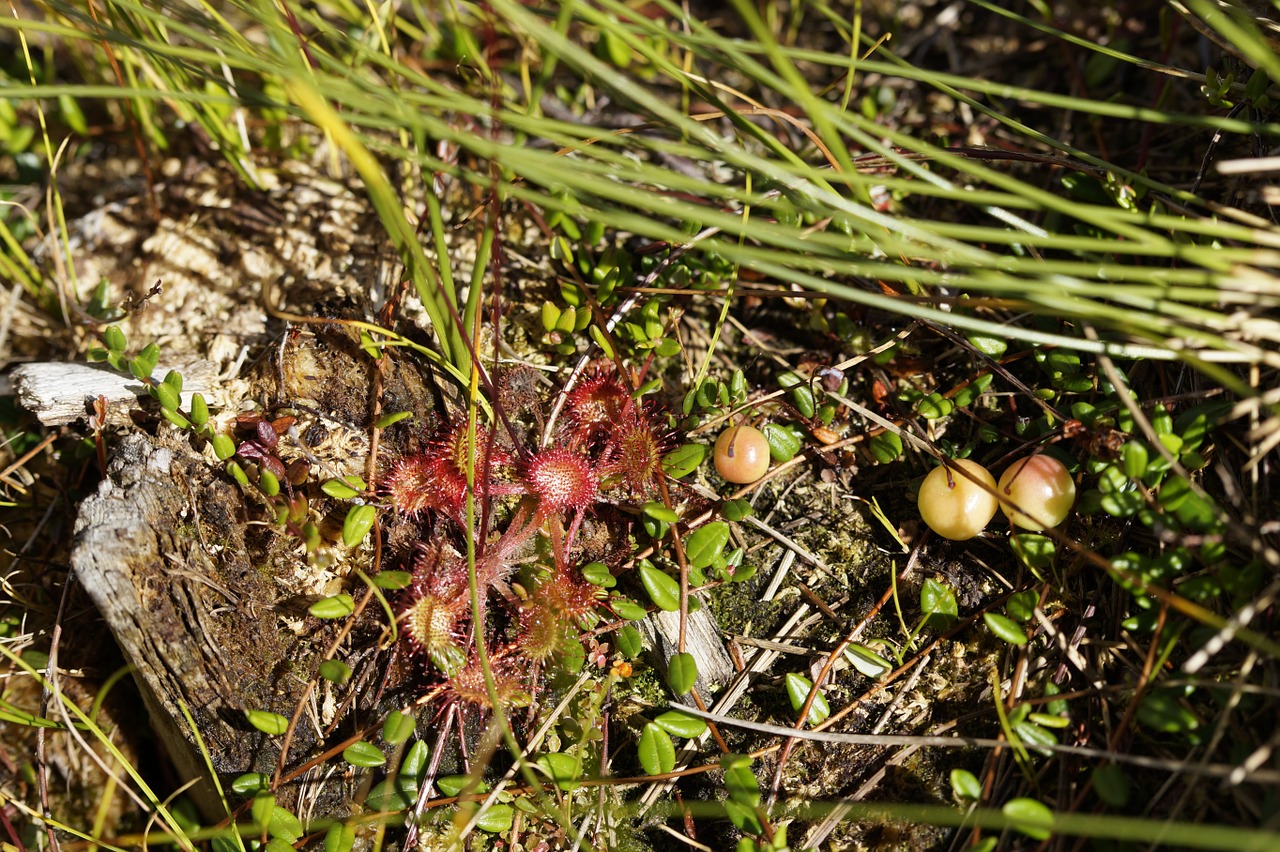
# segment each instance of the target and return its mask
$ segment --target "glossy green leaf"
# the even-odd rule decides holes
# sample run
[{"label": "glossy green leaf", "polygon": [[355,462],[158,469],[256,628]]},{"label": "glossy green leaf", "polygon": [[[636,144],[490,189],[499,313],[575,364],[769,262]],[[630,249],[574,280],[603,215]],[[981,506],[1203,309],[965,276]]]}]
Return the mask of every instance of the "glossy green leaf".
[{"label": "glossy green leaf", "polygon": [[739,522],[752,515],[754,511],[749,501],[744,499],[726,501],[722,504],[721,511],[722,515],[727,521],[734,522]]},{"label": "glossy green leaf", "polygon": [[698,670],[696,661],[692,654],[686,652],[674,654],[668,664],[667,680],[669,686],[676,695],[683,695],[689,693],[692,689],[698,676]]},{"label": "glossy green leaf", "polygon": [[792,402],[797,412],[804,418],[813,418],[816,408],[816,402],[814,394],[811,388],[807,385],[801,385],[793,388],[790,393]]},{"label": "glossy green leaf", "polygon": [[343,750],[343,757],[346,762],[354,766],[366,768],[381,766],[386,762],[386,758],[382,751],[372,744],[365,741],[357,741]]},{"label": "glossy green leaf", "polygon": [[1018,646],[1024,645],[1027,641],[1026,635],[1016,622],[1004,616],[994,613],[988,612],[983,614],[984,621],[993,634],[1007,643]]},{"label": "glossy green leaf", "polygon": [[326,832],[323,843],[324,852],[349,852],[353,849],[356,833],[354,827],[345,823],[333,823]]},{"label": "glossy green leaf", "polygon": [[378,418],[375,422],[375,427],[379,429],[386,429],[395,424],[412,417],[413,413],[409,411],[394,411],[386,414]]},{"label": "glossy green leaf", "polygon": [[641,766],[647,775],[662,775],[673,771],[675,764],[675,751],[674,744],[669,735],[654,723],[650,722],[645,725],[638,743],[638,755]]},{"label": "glossy green leaf", "polygon": [[950,771],[950,781],[953,792],[957,799],[976,802],[982,798],[982,785],[974,775],[968,770],[957,768]]},{"label": "glossy green leaf", "polygon": [[372,578],[373,585],[386,590],[400,590],[408,587],[412,580],[412,573],[405,571],[383,570]]},{"label": "glossy green leaf", "polygon": [[392,711],[385,719],[382,728],[382,739],[390,744],[396,744],[407,741],[416,728],[416,720],[413,714],[400,711]]},{"label": "glossy green leaf", "polygon": [[693,472],[705,459],[708,453],[708,447],[702,444],[689,443],[677,448],[664,456],[662,462],[662,469],[670,477],[679,479]]},{"label": "glossy green leaf", "polygon": [[731,822],[735,827],[747,834],[758,835],[764,830],[754,809],[740,804],[730,798],[724,802],[725,811]]},{"label": "glossy green leaf", "polygon": [[192,396],[190,418],[195,425],[199,426],[203,426],[209,421],[209,410],[205,399],[201,393],[194,393]]},{"label": "glossy green leaf", "polygon": [[639,620],[646,617],[647,613],[645,608],[629,598],[618,597],[610,600],[610,606],[619,617],[628,620]]},{"label": "glossy green leaf", "polygon": [[239,795],[249,796],[269,790],[271,781],[269,774],[258,772],[248,772],[237,777],[231,783],[231,789]]},{"label": "glossy green leaf", "polygon": [[289,722],[287,718],[282,715],[272,712],[260,710],[248,710],[245,714],[248,721],[253,727],[262,732],[271,736],[276,736],[284,734],[288,727]]},{"label": "glossy green leaf", "polygon": [[630,625],[626,625],[617,633],[616,642],[618,651],[627,659],[635,659],[643,649],[642,636],[637,629]]},{"label": "glossy green leaf", "polygon": [[867,677],[878,678],[891,671],[893,667],[891,663],[867,647],[857,643],[851,643],[843,652],[846,659],[853,668]]},{"label": "glossy green leaf", "polygon": [[281,486],[278,478],[269,470],[264,467],[259,470],[259,487],[266,496],[273,497],[279,494]]},{"label": "glossy green leaf", "polygon": [[592,562],[582,567],[583,580],[591,584],[603,588],[613,588],[616,584],[616,580],[606,564],[598,562]]},{"label": "glossy green leaf", "polygon": [[979,352],[993,360],[997,360],[1003,356],[1007,349],[1008,343],[1003,339],[976,333],[967,335],[968,342]]},{"label": "glossy green leaf", "polygon": [[661,714],[654,719],[654,723],[672,735],[684,738],[695,738],[701,736],[708,728],[707,723],[701,718],[674,709]]},{"label": "glossy green leaf", "polygon": [[330,659],[324,661],[319,665],[318,672],[321,678],[332,683],[340,685],[347,683],[350,679],[353,673],[349,665],[339,660]]},{"label": "glossy green leaf", "polygon": [[1039,601],[1039,596],[1035,589],[1030,589],[1011,595],[1005,605],[1005,610],[1009,617],[1019,623],[1025,623],[1032,619],[1036,607]]},{"label": "glossy green leaf", "polygon": [[888,464],[901,457],[904,447],[901,437],[895,432],[885,431],[872,437],[868,444],[869,450],[876,461],[882,464]]},{"label": "glossy green leaf", "polygon": [[552,753],[543,755],[537,759],[537,763],[561,790],[570,791],[577,788],[581,769],[578,759],[572,755],[561,753]]},{"label": "glossy green leaf", "polygon": [[1012,828],[1036,840],[1045,840],[1050,837],[1054,819],[1052,811],[1039,801],[1027,798],[1018,798],[1008,801],[1001,810],[1011,822]]},{"label": "glossy green leaf", "polygon": [[230,458],[235,454],[235,444],[232,438],[228,435],[221,433],[212,435],[211,444],[215,455],[219,461],[225,461]]},{"label": "glossy green leaf", "polygon": [[676,523],[680,517],[676,513],[661,503],[651,501],[645,503],[642,508],[643,514],[654,519],[670,524]]},{"label": "glossy green leaf", "polygon": [[[793,710],[800,712],[814,688],[812,680],[797,673],[788,673],[785,678],[786,688]],[[826,720],[830,715],[830,707],[822,691],[818,690],[810,707],[807,719],[807,724],[816,725]]]},{"label": "glossy green leaf", "polygon": [[729,525],[722,521],[716,521],[704,525],[691,533],[687,538],[685,544],[686,559],[691,567],[702,569],[709,567],[722,553],[729,540]]},{"label": "glossy green leaf", "polygon": [[761,430],[764,435],[769,446],[771,459],[775,462],[782,463],[790,460],[798,454],[803,444],[803,436],[797,428],[788,424],[767,423]]},{"label": "glossy green leaf", "polygon": [[362,478],[355,476],[348,476],[341,479],[330,479],[321,484],[321,491],[327,495],[336,499],[347,500],[359,496],[367,487]]},{"label": "glossy green leaf", "polygon": [[293,844],[303,836],[304,830],[299,818],[288,810],[280,806],[276,805],[272,810],[266,826],[268,834],[273,838],[281,840],[288,844]]},{"label": "glossy green leaf", "polygon": [[[400,775],[410,777],[418,781],[424,777],[429,767],[429,760],[430,752],[426,743],[418,739],[410,747],[406,753],[400,768]],[[411,715],[400,712],[394,714],[403,718],[412,719]],[[386,735],[386,727],[384,723],[384,739]]]},{"label": "glossy green leaf", "polygon": [[760,804],[761,796],[758,782],[752,768],[752,760],[749,756],[740,754],[727,754],[721,756],[719,761],[724,771],[724,784],[730,800],[742,806],[752,808]]},{"label": "glossy green leaf", "polygon": [[667,611],[677,611],[680,607],[680,589],[679,582],[664,572],[647,562],[641,562],[639,569],[641,582],[653,603],[660,609]]},{"label": "glossy green leaf", "polygon": [[954,594],[948,587],[929,577],[922,585],[920,596],[920,607],[930,625],[939,628],[944,628],[952,623],[958,615],[958,608]]},{"label": "glossy green leaf", "polygon": [[480,815],[475,824],[477,829],[492,834],[497,834],[509,831],[514,821],[514,810],[509,804],[494,804],[485,809]]},{"label": "glossy green leaf", "polygon": [[316,601],[310,606],[308,611],[314,617],[324,619],[334,619],[347,617],[354,612],[355,604],[353,597],[349,594],[342,593]]},{"label": "glossy green leaf", "polygon": [[127,338],[124,332],[117,326],[110,326],[105,329],[103,336],[104,343],[109,351],[117,353],[123,353],[127,348]]},{"label": "glossy green leaf", "polygon": [[376,509],[373,505],[354,505],[348,512],[344,521],[342,535],[344,544],[348,547],[354,547],[364,540],[372,528],[376,517]]},{"label": "glossy green leaf", "polygon": [[[468,776],[459,774],[439,777],[435,782],[436,787],[444,796],[458,796],[468,785]],[[481,781],[476,787],[470,788],[474,792],[483,793],[488,791],[488,785]]]}]

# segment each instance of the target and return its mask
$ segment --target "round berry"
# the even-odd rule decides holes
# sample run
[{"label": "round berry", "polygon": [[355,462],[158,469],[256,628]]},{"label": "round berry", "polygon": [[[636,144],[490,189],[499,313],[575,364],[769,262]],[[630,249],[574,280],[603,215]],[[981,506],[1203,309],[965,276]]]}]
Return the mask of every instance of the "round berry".
[{"label": "round berry", "polygon": [[[930,472],[921,484],[918,495],[918,507],[924,522],[938,535],[951,540],[964,540],[972,538],[982,531],[995,514],[998,502],[994,492],[996,483],[993,477],[982,465],[969,459],[951,460]],[[948,468],[958,468],[971,475],[971,479],[958,470]]]},{"label": "round berry", "polygon": [[998,489],[1001,496],[1000,509],[1015,525],[1031,531],[1040,531],[1048,527],[1054,527],[1063,522],[1071,511],[1076,495],[1075,483],[1065,466],[1055,458],[1044,454],[1039,454],[1014,463],[1001,474]]},{"label": "round berry", "polygon": [[770,460],[769,444],[762,432],[750,426],[736,425],[722,432],[716,441],[714,459],[716,470],[726,481],[737,484],[748,484],[756,481],[768,471]]}]

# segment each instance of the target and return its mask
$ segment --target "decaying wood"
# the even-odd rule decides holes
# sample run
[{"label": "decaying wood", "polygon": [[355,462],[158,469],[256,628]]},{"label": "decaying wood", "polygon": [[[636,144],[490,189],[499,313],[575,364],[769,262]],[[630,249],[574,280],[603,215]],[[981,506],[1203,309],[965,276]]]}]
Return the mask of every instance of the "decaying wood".
[{"label": "decaying wood", "polygon": [[[155,728],[184,780],[199,779],[194,795],[207,815],[218,816],[220,808],[196,739],[201,739],[223,784],[247,771],[272,772],[277,759],[277,741],[252,728],[244,711],[258,708],[290,716],[318,662],[311,639],[279,629],[277,588],[263,568],[250,562],[242,497],[234,485],[214,476],[207,461],[190,449],[177,432],[167,441],[133,433],[122,440],[109,467],[109,477],[80,508],[71,563],[74,574],[91,596],[133,667]],[[307,792],[309,799],[324,798],[333,806],[352,799],[352,776],[329,783],[328,790]],[[313,754],[318,741],[313,721],[305,718],[295,738],[293,752],[300,758]]]},{"label": "decaying wood", "polygon": [[[21,405],[37,417],[44,426],[63,425],[87,418],[92,414],[94,401],[100,396],[105,398],[109,425],[123,425],[130,422],[129,411],[139,406],[147,397],[146,387],[133,376],[120,373],[107,365],[60,362],[41,362],[19,365],[10,374],[13,389]],[[182,408],[189,410],[192,394],[198,392],[208,395],[214,368],[207,362],[196,362],[174,368],[183,375]],[[153,375],[153,381],[162,382],[170,367],[159,367]]]},{"label": "decaying wood", "polygon": [[[693,656],[697,665],[698,675],[695,686],[701,697],[708,700],[736,675],[736,671],[724,645],[723,634],[707,607],[703,605],[687,614],[685,638],[685,651]],[[665,672],[670,660],[679,651],[679,613],[658,610],[639,623],[638,627],[661,671]],[[681,701],[692,704],[692,697],[676,696]]]}]

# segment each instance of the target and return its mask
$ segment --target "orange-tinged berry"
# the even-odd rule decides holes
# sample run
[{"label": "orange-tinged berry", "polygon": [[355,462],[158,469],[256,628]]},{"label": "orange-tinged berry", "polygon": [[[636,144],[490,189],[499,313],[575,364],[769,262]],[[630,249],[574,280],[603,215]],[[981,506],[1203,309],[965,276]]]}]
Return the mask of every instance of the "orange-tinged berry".
[{"label": "orange-tinged berry", "polygon": [[715,444],[714,461],[717,472],[728,482],[738,484],[749,484],[761,478],[768,470],[770,462],[770,453],[768,441],[761,431],[746,425],[737,425],[729,428],[720,434]]},{"label": "orange-tinged berry", "polygon": [[1076,495],[1075,484],[1069,472],[1061,462],[1049,455],[1039,454],[1013,463],[1001,475],[998,486],[1001,497],[1000,509],[1017,526],[1036,532],[1062,523],[1071,511]]}]

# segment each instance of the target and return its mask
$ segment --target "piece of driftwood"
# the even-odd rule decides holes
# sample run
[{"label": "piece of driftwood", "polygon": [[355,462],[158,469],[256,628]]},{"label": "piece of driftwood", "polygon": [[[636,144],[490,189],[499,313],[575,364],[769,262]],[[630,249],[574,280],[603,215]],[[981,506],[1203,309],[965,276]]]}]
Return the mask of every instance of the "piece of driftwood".
[{"label": "piece of driftwood", "polygon": [[[100,395],[106,400],[108,424],[123,425],[130,422],[129,412],[148,399],[147,390],[143,383],[132,376],[123,374],[106,365],[63,362],[39,362],[19,365],[8,376],[20,403],[46,426],[63,425],[88,418],[93,412],[93,403]],[[197,362],[176,368],[183,376],[182,408],[189,410],[192,394],[198,392],[208,395],[213,373],[212,365],[207,362]],[[163,381],[169,367],[159,367],[152,376],[156,382]]]},{"label": "piece of driftwood", "polygon": [[[685,651],[693,656],[697,664],[698,676],[694,687],[706,702],[737,673],[725,648],[723,634],[704,602],[703,606],[688,613],[685,636]],[[672,657],[679,651],[679,613],[657,610],[637,625],[655,662],[664,674]],[[694,704],[690,695],[676,697],[684,703]]]},{"label": "piece of driftwood", "polygon": [[[199,736],[223,785],[246,771],[273,772],[277,761],[279,738],[268,737],[250,725],[244,711],[255,709],[291,715],[318,663],[317,650],[325,639],[280,629],[280,591],[266,567],[250,561],[243,498],[234,484],[217,477],[207,460],[195,453],[179,433],[166,430],[160,440],[135,432],[121,440],[98,492],[83,502],[77,521],[71,563],[75,577],[89,593],[131,664],[157,733],[184,779],[199,781],[192,792],[207,817],[224,816],[197,741]],[[352,773],[309,788],[306,801],[340,814],[340,802],[351,802],[358,774]],[[316,754],[318,721],[307,714],[298,727],[291,752],[299,760]],[[282,803],[300,796],[301,782],[281,789]]]}]

